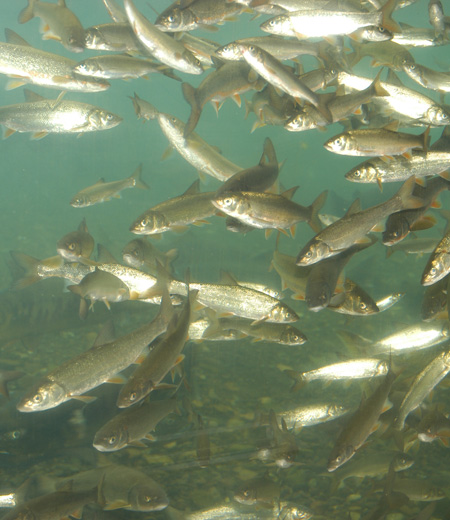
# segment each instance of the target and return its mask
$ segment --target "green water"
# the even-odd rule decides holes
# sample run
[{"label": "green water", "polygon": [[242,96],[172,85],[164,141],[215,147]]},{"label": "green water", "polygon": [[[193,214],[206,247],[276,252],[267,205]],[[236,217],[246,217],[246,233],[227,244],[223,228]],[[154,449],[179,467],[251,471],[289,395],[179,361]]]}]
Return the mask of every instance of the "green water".
[{"label": "green water", "polygon": [[[297,435],[299,464],[282,471],[251,457],[265,438],[264,428],[254,428],[255,410],[279,411],[310,402],[339,402],[352,407],[360,402],[363,385],[334,383],[327,387],[317,382],[294,394],[289,391],[292,382],[276,367],[285,364],[301,372],[350,357],[335,332],[342,328],[375,339],[420,320],[420,308],[423,291],[419,280],[427,258],[406,257],[399,253],[385,260],[385,247],[380,243],[351,260],[345,272],[376,299],[395,291],[406,291],[405,299],[388,311],[371,317],[350,319],[329,311],[309,312],[304,304],[285,298],[301,316],[296,326],[308,336],[308,342],[299,348],[247,341],[187,344],[185,368],[189,390],[181,388],[211,431],[211,463],[206,469],[198,468],[192,425],[187,422],[187,414],[167,418],[156,430],[157,442],[144,449],[128,448],[117,453],[101,454],[92,447],[93,433],[115,413],[116,385],[104,385],[90,393],[99,399],[87,408],[74,400],[47,412],[21,414],[13,407],[29,386],[53,367],[91,346],[106,311],[97,303],[95,313],[80,328],[77,315],[55,331],[36,319],[36,343],[22,343],[18,331],[16,338],[0,339],[0,362],[7,368],[21,368],[27,375],[11,385],[11,403],[0,396],[1,429],[0,454],[0,489],[13,490],[31,475],[61,476],[113,462],[143,469],[166,489],[172,505],[181,510],[197,510],[223,502],[244,480],[267,472],[282,485],[282,497],[308,508],[316,518],[348,518],[348,514],[365,515],[376,505],[379,495],[373,494],[370,482],[356,480],[331,495],[325,463],[339,431],[338,422],[304,429]],[[135,236],[127,230],[134,219],[151,206],[182,193],[197,177],[196,170],[175,152],[165,161],[159,160],[168,143],[157,123],[137,120],[130,99],[134,92],[157,107],[186,121],[191,110],[181,94],[181,83],[155,74],[150,80],[112,81],[109,91],[91,94],[68,92],[66,98],[95,104],[120,115],[124,121],[113,130],[76,135],[50,135],[41,140],[30,140],[27,134],[15,134],[1,143],[2,187],[0,194],[0,259],[0,286],[5,303],[3,319],[17,312],[32,293],[27,290],[20,296],[7,293],[11,281],[8,264],[9,250],[19,250],[40,259],[56,255],[56,241],[66,233],[76,229],[83,217],[94,238],[120,259],[122,247]],[[250,133],[255,115],[244,118],[244,108],[227,99],[217,117],[211,105],[204,108],[196,132],[243,169],[259,162],[264,138],[271,137],[279,160],[285,162],[279,178],[284,187],[300,186],[293,200],[307,206],[324,189],[331,191],[323,211],[341,216],[357,196],[365,207],[387,200],[399,186],[386,184],[381,194],[377,186],[350,184],[343,175],[360,160],[333,155],[322,147],[324,141],[342,129],[337,123],[322,132],[289,133],[281,127],[265,127]],[[239,279],[280,287],[279,276],[268,268],[275,246],[275,233],[267,240],[259,229],[245,236],[225,231],[224,218],[212,217],[208,226],[190,228],[185,234],[167,233],[156,244],[161,250],[178,249],[179,255],[173,266],[181,279],[189,266],[192,281],[217,282],[220,269],[229,270]],[[68,204],[74,193],[104,177],[107,182],[129,176],[141,162],[144,178],[151,190],[126,190],[120,199],[77,210]],[[26,2],[2,0],[0,26],[12,28],[34,46],[80,60],[96,53],[91,50],[74,56],[56,42],[41,40],[37,18],[21,26],[16,17]],[[428,479],[449,491],[448,453],[440,444],[421,444],[407,477]],[[215,34],[198,30],[194,33],[224,44],[240,37],[262,34],[258,25],[268,17],[243,14],[238,22],[224,24]],[[157,311],[137,302],[112,305],[118,334],[125,334],[147,321]],[[73,0],[67,4],[79,17],[84,27],[111,21],[100,0]],[[412,50],[415,60],[434,68],[449,67],[448,48]],[[307,224],[300,223],[294,239],[282,236],[279,250],[294,256],[313,235]],[[423,0],[394,16],[416,26],[428,26],[427,3]],[[51,291],[33,288],[33,305],[45,307],[47,297],[75,298],[55,283]],[[24,101],[22,89],[4,90],[8,78],[0,77],[1,106]],[[438,387],[432,400],[448,411],[449,401],[445,385]],[[392,440],[371,438],[372,450],[394,449]],[[449,500],[439,501],[434,518],[448,518]],[[151,21],[155,17],[146,2],[136,0],[135,4]],[[439,218],[437,227],[420,236],[440,236],[445,222]],[[366,57],[355,70],[375,76]],[[83,409],[84,422],[76,427],[71,420],[75,410]],[[30,87],[46,97],[57,98],[58,90]],[[403,511],[404,519],[424,506],[413,502]],[[412,374],[418,372],[428,358],[414,358]],[[215,179],[208,179],[201,189],[211,191],[220,185]],[[198,77],[179,74],[195,87],[206,75]],[[21,432],[15,442],[4,436],[10,431]],[[170,2],[153,2],[152,6],[159,12]],[[441,196],[443,207],[448,207],[448,193]],[[121,511],[123,519],[141,515]],[[153,513],[145,518],[161,518],[165,513]],[[433,140],[441,134],[439,129],[432,129]],[[414,86],[403,73],[405,85]],[[24,328],[31,318],[24,314]],[[314,60],[304,59],[310,68]]]}]

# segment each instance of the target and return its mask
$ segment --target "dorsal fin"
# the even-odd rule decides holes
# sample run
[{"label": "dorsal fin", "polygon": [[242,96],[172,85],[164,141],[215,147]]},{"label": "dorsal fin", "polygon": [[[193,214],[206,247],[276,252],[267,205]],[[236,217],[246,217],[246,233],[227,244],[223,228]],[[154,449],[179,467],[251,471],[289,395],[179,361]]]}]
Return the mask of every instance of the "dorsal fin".
[{"label": "dorsal fin", "polygon": [[29,89],[25,88],[23,92],[24,92],[24,96],[26,101],[29,102],[33,102],[46,100],[46,98],[40,95]]},{"label": "dorsal fin", "polygon": [[99,179],[95,184],[96,185],[100,184],[104,184],[105,183],[105,179],[103,177]]},{"label": "dorsal fin", "polygon": [[349,216],[353,214],[357,213],[361,211],[361,203],[359,198],[357,198],[350,206],[344,216]]},{"label": "dorsal fin", "polygon": [[384,126],[383,129],[391,131],[397,132],[399,127],[399,121],[397,120],[393,120]]},{"label": "dorsal fin", "polygon": [[387,76],[387,82],[397,86],[403,87],[404,86],[400,79],[395,72],[391,69],[389,69]]},{"label": "dorsal fin", "polygon": [[97,244],[97,261],[100,263],[110,263],[117,264],[119,263],[106,247],[101,244]]},{"label": "dorsal fin", "polygon": [[191,195],[196,194],[200,192],[200,179],[198,179],[192,183],[189,187],[183,194],[184,195]]},{"label": "dorsal fin", "polygon": [[78,227],[78,231],[80,231],[84,232],[89,233],[86,222],[86,220],[84,217]]},{"label": "dorsal fin", "polygon": [[12,44],[25,46],[29,46],[30,48],[30,44],[27,41],[14,31],[8,28],[5,28],[5,36],[6,42]]},{"label": "dorsal fin", "polygon": [[291,200],[293,196],[299,187],[300,186],[295,186],[291,188],[287,190],[286,190],[282,193],[280,195],[290,200]]},{"label": "dorsal fin", "polygon": [[115,340],[116,338],[114,323],[112,319],[110,319],[103,325],[99,332],[93,345],[94,347],[105,344],[105,343],[109,343]]},{"label": "dorsal fin", "polygon": [[222,269],[220,271],[219,277],[219,281],[221,284],[228,285],[239,285],[237,281],[233,275],[229,272]]}]

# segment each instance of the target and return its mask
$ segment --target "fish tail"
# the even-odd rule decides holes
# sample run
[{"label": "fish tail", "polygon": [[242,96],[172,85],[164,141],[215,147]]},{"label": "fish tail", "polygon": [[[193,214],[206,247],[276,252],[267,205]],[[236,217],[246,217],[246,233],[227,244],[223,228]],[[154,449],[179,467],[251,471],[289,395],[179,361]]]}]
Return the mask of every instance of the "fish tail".
[{"label": "fish tail", "polygon": [[371,88],[373,88],[374,96],[390,96],[390,94],[382,85],[380,79],[381,74],[383,70],[383,68],[381,68],[371,85]]},{"label": "fish tail", "polygon": [[339,330],[335,332],[349,352],[353,355],[360,356],[362,352],[370,347],[373,343],[372,341],[362,336],[346,330]]},{"label": "fish tail", "polygon": [[191,113],[185,127],[184,132],[184,137],[187,137],[196,127],[200,117],[201,113],[201,109],[198,104],[196,97],[196,91],[194,87],[187,83],[182,83],[182,89],[183,95],[186,101],[190,104],[191,108]]},{"label": "fish tail", "polygon": [[409,209],[418,208],[423,206],[423,201],[419,198],[412,195],[415,185],[415,176],[411,176],[410,178],[406,180],[397,193],[394,197],[399,197],[401,205],[401,209]]},{"label": "fish tail", "polygon": [[402,32],[401,28],[398,23],[393,20],[391,16],[397,4],[397,0],[388,0],[381,9],[381,13],[382,17],[381,25],[386,29],[391,32],[395,32],[400,33]]},{"label": "fish tail", "polygon": [[141,179],[142,169],[142,163],[141,163],[130,177],[130,181],[132,181],[132,186],[135,187],[143,189],[149,189],[149,186]]},{"label": "fish tail", "polygon": [[40,265],[40,260],[34,258],[28,255],[21,252],[15,251],[10,251],[11,256],[16,265],[24,271],[24,275],[13,282],[12,287],[14,289],[22,289],[38,281],[39,281],[40,277],[38,273],[38,269]]},{"label": "fish tail", "polygon": [[423,151],[426,153],[428,152],[428,148],[430,139],[430,135],[429,137],[431,127],[429,125],[426,130],[421,134],[422,146]]},{"label": "fish tail", "polygon": [[321,209],[325,203],[328,194],[328,190],[325,190],[314,200],[310,207],[311,212],[309,217],[308,223],[313,230],[313,231],[317,233],[322,230],[322,226],[318,214]]},{"label": "fish tail", "polygon": [[264,165],[266,164],[272,166],[278,167],[278,163],[275,150],[272,142],[270,138],[266,138],[264,142],[263,152],[261,158],[259,162],[260,165]]},{"label": "fish tail", "polygon": [[293,392],[302,388],[306,385],[307,381],[305,379],[302,374],[294,370],[287,369],[283,372],[295,381],[294,385],[291,387],[290,391]]},{"label": "fish tail", "polygon": [[18,18],[18,22],[22,24],[27,22],[32,19],[35,15],[34,14],[34,6],[35,0],[28,0],[28,4],[20,13]]}]

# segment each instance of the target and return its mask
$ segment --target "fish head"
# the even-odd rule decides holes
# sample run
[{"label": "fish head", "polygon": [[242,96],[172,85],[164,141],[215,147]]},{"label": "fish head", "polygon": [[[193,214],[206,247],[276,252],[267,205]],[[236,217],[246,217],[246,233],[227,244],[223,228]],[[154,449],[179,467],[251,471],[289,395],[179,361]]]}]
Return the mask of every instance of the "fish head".
[{"label": "fish head", "polygon": [[330,139],[324,143],[324,147],[328,150],[335,153],[344,153],[355,150],[357,148],[357,144],[355,139],[352,135],[348,134],[339,134],[339,135]]},{"label": "fish head", "polygon": [[162,213],[154,211],[149,211],[142,215],[134,222],[130,228],[130,231],[136,234],[153,234],[168,230],[169,226],[165,217]]},{"label": "fish head", "polygon": [[305,300],[309,310],[316,312],[328,306],[330,302],[332,295],[329,285],[325,282],[319,282],[313,283],[308,283],[307,289],[307,293],[305,297]]},{"label": "fish head", "polygon": [[84,44],[85,48],[92,49],[104,50],[107,45],[107,42],[99,29],[91,26],[90,28],[86,29],[84,37]]},{"label": "fish head", "polygon": [[286,345],[294,346],[295,345],[301,345],[307,341],[306,336],[297,329],[291,326],[287,326],[283,331],[280,337],[280,343]]},{"label": "fish head", "polygon": [[54,381],[48,380],[28,393],[17,405],[17,409],[22,412],[31,412],[47,410],[56,406],[67,400],[66,392],[63,387]]},{"label": "fish head", "polygon": [[289,16],[281,14],[264,22],[260,26],[261,30],[273,34],[279,35],[283,35],[290,34],[291,28],[290,19],[289,21]]},{"label": "fish head", "polygon": [[139,238],[128,243],[124,248],[122,252],[123,259],[126,263],[132,267],[136,268],[140,268],[144,263],[144,252]]},{"label": "fish head", "polygon": [[315,116],[314,118],[312,113],[306,106],[294,116],[289,119],[285,124],[284,127],[286,130],[295,132],[308,130],[317,128],[318,127]]},{"label": "fish head", "polygon": [[295,312],[286,305],[280,302],[274,306],[266,317],[267,321],[272,322],[293,322],[298,321],[299,317]]},{"label": "fish head", "polygon": [[389,370],[388,362],[384,361],[381,361],[377,364],[375,372],[374,377],[378,376],[382,376],[387,374]]},{"label": "fish head", "polygon": [[353,446],[344,444],[345,445],[339,445],[335,447],[328,461],[327,468],[329,472],[335,471],[337,469],[350,459],[355,453],[355,450]]},{"label": "fish head", "polygon": [[175,116],[161,112],[157,114],[158,122],[161,128],[166,135],[176,138],[183,138],[184,130],[185,126],[183,122]]},{"label": "fish head", "polygon": [[396,454],[393,460],[392,465],[394,471],[403,471],[410,468],[414,463],[414,459],[409,455],[405,453],[401,452],[397,454]]},{"label": "fish head", "polygon": [[280,520],[308,520],[312,517],[312,513],[303,507],[299,507],[294,505],[287,504],[282,507],[280,512],[277,518]]},{"label": "fish head", "polygon": [[64,47],[73,52],[83,52],[85,48],[85,32],[82,27],[77,25],[72,27],[70,31],[62,35],[61,43],[65,46]]},{"label": "fish head", "polygon": [[326,243],[324,241],[313,238],[302,250],[299,254],[296,260],[296,265],[310,265],[330,256],[334,256],[331,247]]},{"label": "fish head", "polygon": [[93,445],[98,451],[105,452],[115,451],[121,449],[127,444],[128,438],[127,432],[125,428],[118,426],[114,429],[109,429],[106,431],[99,430],[95,436],[93,443]]},{"label": "fish head", "polygon": [[352,314],[363,315],[371,315],[379,312],[376,302],[371,298],[364,295],[358,294],[353,293],[350,297],[346,296],[346,300],[350,300],[350,307]]},{"label": "fish head", "polygon": [[427,286],[432,285],[444,277],[447,272],[446,266],[442,260],[442,255],[437,255],[431,258],[430,259],[426,266],[422,276],[421,283],[422,285]]},{"label": "fish head", "polygon": [[233,42],[219,48],[215,51],[216,55],[226,60],[241,60],[243,56],[243,47],[237,42]]},{"label": "fish head", "polygon": [[78,230],[67,234],[57,242],[57,252],[62,258],[70,262],[77,261],[82,257],[89,257],[93,250],[94,246],[94,240],[88,232]]},{"label": "fish head", "polygon": [[108,111],[101,109],[94,108],[90,111],[88,116],[89,126],[94,129],[99,130],[108,128],[112,128],[118,125],[122,121],[121,117]]},{"label": "fish head", "polygon": [[392,32],[381,26],[368,26],[362,28],[360,34],[361,39],[367,41],[374,42],[378,42],[392,40],[393,36]]},{"label": "fish head", "polygon": [[120,408],[126,408],[138,402],[150,393],[154,389],[154,385],[152,381],[144,377],[139,378],[132,379],[132,385],[125,384],[119,394],[117,401],[117,406]]},{"label": "fish head", "polygon": [[213,205],[228,215],[235,216],[233,217],[239,218],[239,216],[248,214],[250,210],[250,205],[246,197],[242,193],[236,192],[229,192],[214,198],[212,201]]},{"label": "fish head", "polygon": [[157,511],[165,509],[169,504],[168,497],[162,488],[156,485],[152,486],[145,484],[136,484],[129,490],[128,499],[130,505],[128,509],[136,511]]},{"label": "fish head", "polygon": [[86,207],[90,205],[88,198],[82,195],[78,194],[71,199],[70,204],[73,207],[77,207],[81,208],[82,207]]},{"label": "fish head", "polygon": [[412,62],[405,62],[402,66],[403,69],[406,74],[413,79],[414,79],[420,83],[423,83],[422,70],[419,65],[416,64]]},{"label": "fish head", "polygon": [[155,26],[159,29],[163,31],[178,31],[183,28],[184,20],[187,13],[176,7],[167,12],[157,17],[155,22]]},{"label": "fish head", "polygon": [[96,72],[98,69],[94,64],[92,61],[83,61],[79,63],[73,68],[74,72],[81,75],[93,76]]},{"label": "fish head", "polygon": [[443,108],[437,105],[434,105],[428,109],[426,115],[428,120],[430,124],[438,126],[444,126],[450,124],[450,114]]},{"label": "fish head", "polygon": [[296,457],[299,451],[299,450],[295,442],[288,442],[282,444],[276,450],[274,458],[275,460],[275,464],[281,469],[286,469],[292,466],[295,462]]},{"label": "fish head", "polygon": [[371,162],[367,161],[361,165],[352,169],[345,174],[345,178],[353,182],[360,182],[367,183],[376,182],[377,178],[379,177],[377,168],[373,166]]},{"label": "fish head", "polygon": [[257,501],[256,491],[251,485],[245,484],[233,495],[234,500],[235,500],[239,503],[246,505],[254,505]]},{"label": "fish head", "polygon": [[387,220],[386,227],[382,235],[382,243],[387,246],[391,246],[405,238],[411,231],[410,226],[406,217],[405,218],[401,211],[394,214]]}]

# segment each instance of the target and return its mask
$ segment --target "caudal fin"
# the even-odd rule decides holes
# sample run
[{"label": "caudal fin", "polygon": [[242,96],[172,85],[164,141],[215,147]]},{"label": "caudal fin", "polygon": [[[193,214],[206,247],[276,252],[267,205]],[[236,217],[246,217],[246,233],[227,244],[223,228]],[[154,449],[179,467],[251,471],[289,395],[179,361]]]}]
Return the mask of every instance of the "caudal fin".
[{"label": "caudal fin", "polygon": [[42,278],[38,271],[39,267],[44,266],[51,268],[56,268],[60,267],[64,260],[58,255],[41,261],[21,252],[15,251],[10,251],[10,254],[14,262],[24,271],[24,275],[20,278],[14,281],[12,285],[12,289],[22,289],[38,281]]},{"label": "caudal fin", "polygon": [[318,215],[319,212],[325,203],[328,194],[328,190],[325,190],[314,200],[310,207],[311,213],[309,218],[308,223],[314,232],[318,233],[322,229],[322,225]]},{"label": "caudal fin", "polygon": [[414,175],[407,179],[398,191],[394,196],[400,198],[401,205],[401,209],[409,209],[418,208],[423,206],[423,201],[419,198],[412,195],[415,185],[416,180]]},{"label": "caudal fin", "polygon": [[201,113],[201,109],[198,103],[195,95],[196,91],[191,85],[187,83],[182,83],[182,89],[183,95],[186,101],[190,104],[191,108],[191,113],[187,122],[185,126],[184,133],[184,137],[187,137],[196,127],[200,117]]},{"label": "caudal fin", "polygon": [[20,13],[18,18],[18,22],[22,24],[27,22],[30,20],[34,17],[34,13],[33,11],[35,0],[28,0],[28,4]]},{"label": "caudal fin", "polygon": [[129,178],[132,182],[132,186],[143,189],[149,189],[149,186],[141,179],[142,169],[142,164],[140,164],[135,171]]}]

